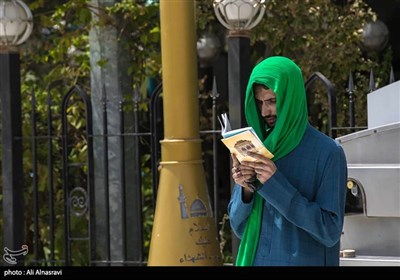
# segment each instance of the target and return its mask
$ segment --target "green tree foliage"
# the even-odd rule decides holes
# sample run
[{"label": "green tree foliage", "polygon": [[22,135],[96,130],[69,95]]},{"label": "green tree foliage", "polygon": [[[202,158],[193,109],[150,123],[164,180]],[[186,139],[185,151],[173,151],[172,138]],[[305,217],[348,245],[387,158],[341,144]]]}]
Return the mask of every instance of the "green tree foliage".
[{"label": "green tree foliage", "polygon": [[[293,59],[302,69],[305,80],[315,72],[320,72],[328,78],[335,86],[337,97],[338,126],[343,127],[349,126],[348,111],[348,97],[346,93],[347,82],[350,72],[354,73],[355,82],[356,114],[356,126],[366,126],[366,96],[369,91],[368,87],[369,71],[374,69],[376,86],[380,87],[386,85],[389,79],[390,65],[392,56],[390,47],[382,53],[364,53],[361,48],[362,30],[366,23],[377,20],[377,16],[362,0],[344,1],[348,4],[337,5],[329,0],[267,0],[266,5],[266,13],[260,24],[253,29],[251,33],[252,63],[255,64],[263,58],[274,55],[282,55]],[[213,15],[212,1],[199,1],[198,13],[199,29],[204,30],[211,30],[218,34],[220,30],[220,25]],[[322,131],[327,131],[327,119],[328,105],[325,93],[318,84],[312,96],[313,104],[309,104],[312,110],[317,112],[315,118],[323,121],[318,126]],[[347,130],[339,131],[339,134],[346,134]]]}]

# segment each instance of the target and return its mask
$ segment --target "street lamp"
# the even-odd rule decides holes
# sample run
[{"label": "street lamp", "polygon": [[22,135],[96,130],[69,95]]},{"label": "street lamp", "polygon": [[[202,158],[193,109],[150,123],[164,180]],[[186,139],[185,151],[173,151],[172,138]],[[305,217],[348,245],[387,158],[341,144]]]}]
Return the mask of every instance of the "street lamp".
[{"label": "street lamp", "polygon": [[379,20],[375,20],[366,24],[363,30],[362,39],[362,46],[365,51],[370,52],[379,51],[383,50],[386,46],[388,42],[389,36],[389,31],[385,23]]},{"label": "street lamp", "polygon": [[199,61],[200,67],[209,67],[218,57],[221,51],[221,43],[219,39],[215,34],[211,33],[206,33],[198,39],[197,44],[197,53]]},{"label": "street lamp", "polygon": [[29,8],[25,3],[20,0],[2,0],[0,3],[0,49],[5,50],[5,49],[10,50],[9,49],[21,44],[27,40],[30,35],[32,31],[33,25],[32,18],[32,14]]},{"label": "street lamp", "polygon": [[217,18],[221,24],[229,30],[231,34],[234,33],[243,33],[248,35],[249,31],[257,25],[262,19],[264,15],[265,11],[265,6],[264,4],[266,0],[214,0],[214,10]]},{"label": "street lamp", "polygon": [[210,206],[203,166],[201,147],[201,141],[199,136],[198,77],[197,72],[195,18],[195,0],[160,0],[161,43],[163,86],[164,131],[164,138],[161,142],[161,150],[160,175],[148,262],[148,266],[199,266],[222,265],[222,258],[220,254],[216,228],[213,218],[213,212]]},{"label": "street lamp", "polygon": [[232,128],[238,128],[244,126],[246,123],[243,110],[243,106],[246,88],[251,69],[250,62],[250,30],[258,24],[262,19],[265,13],[265,0],[214,0],[213,4],[216,16],[220,23],[229,30],[227,38],[228,52],[228,77],[229,85],[228,89],[229,93],[229,112]]},{"label": "street lamp", "polygon": [[24,215],[23,198],[22,137],[21,101],[20,82],[20,61],[16,46],[21,44],[27,40],[31,33],[33,25],[31,12],[25,3],[20,0],[0,0],[0,89],[2,124],[1,135],[2,133],[2,148],[3,216],[4,225],[3,229],[4,247],[10,250],[20,250],[24,242]]},{"label": "street lamp", "polygon": [[[232,127],[234,129],[246,126],[246,122],[243,108],[247,83],[251,72],[250,57],[250,30],[258,24],[262,19],[265,13],[265,4],[266,0],[214,0],[213,5],[216,16],[220,23],[229,30],[227,38],[228,52],[228,76],[229,116]],[[232,248],[234,259],[236,258],[239,240],[232,235]]]}]

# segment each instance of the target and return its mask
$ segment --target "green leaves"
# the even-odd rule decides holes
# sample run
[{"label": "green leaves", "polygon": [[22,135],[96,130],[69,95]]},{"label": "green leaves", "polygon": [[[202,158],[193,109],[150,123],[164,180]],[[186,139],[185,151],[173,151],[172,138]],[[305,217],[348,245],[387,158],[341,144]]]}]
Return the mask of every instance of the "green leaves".
[{"label": "green leaves", "polygon": [[[357,102],[365,105],[368,84],[366,80],[369,70],[373,67],[378,81],[387,80],[390,67],[390,59],[382,59],[390,55],[390,49],[386,50],[382,56],[364,54],[360,49],[362,29],[367,22],[373,20],[376,16],[368,6],[361,0],[356,0],[343,7],[335,5],[330,0],[312,0],[308,1],[293,0],[289,1],[267,1],[266,17],[251,33],[251,43],[263,42],[271,55],[282,55],[290,57],[298,63],[302,69],[305,80],[313,73],[318,71],[325,75],[335,86],[336,93],[338,97],[338,115],[339,121],[338,126],[348,126],[348,120],[347,95],[346,91],[347,81],[350,71],[359,72],[365,79],[355,79]],[[321,105],[322,115],[327,114],[328,106],[326,95],[323,88],[316,88],[314,103]],[[366,112],[365,107],[357,113],[356,126],[366,125]],[[257,58],[264,55],[260,53]]]}]

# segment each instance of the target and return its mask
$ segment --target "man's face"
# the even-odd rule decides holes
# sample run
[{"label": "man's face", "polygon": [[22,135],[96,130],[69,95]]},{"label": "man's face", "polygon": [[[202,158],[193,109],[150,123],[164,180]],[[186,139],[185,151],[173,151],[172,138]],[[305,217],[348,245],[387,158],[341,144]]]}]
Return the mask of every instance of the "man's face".
[{"label": "man's face", "polygon": [[268,126],[268,127],[273,128],[275,125],[277,117],[276,114],[276,98],[275,94],[271,89],[267,89],[260,87],[258,87],[254,92],[257,105],[260,111],[261,115]]}]

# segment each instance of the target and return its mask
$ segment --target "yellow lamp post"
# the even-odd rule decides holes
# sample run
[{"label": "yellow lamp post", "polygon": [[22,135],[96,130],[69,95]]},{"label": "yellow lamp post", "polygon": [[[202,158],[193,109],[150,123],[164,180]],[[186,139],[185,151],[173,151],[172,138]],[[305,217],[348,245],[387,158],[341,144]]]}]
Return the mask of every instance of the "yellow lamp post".
[{"label": "yellow lamp post", "polygon": [[160,179],[148,262],[148,266],[176,266],[221,265],[222,262],[211,205],[209,199],[201,155],[201,141],[199,137],[199,118],[197,78],[197,67],[195,13],[195,0],[160,0],[162,56],[164,123],[164,138],[161,142],[162,155]]}]

